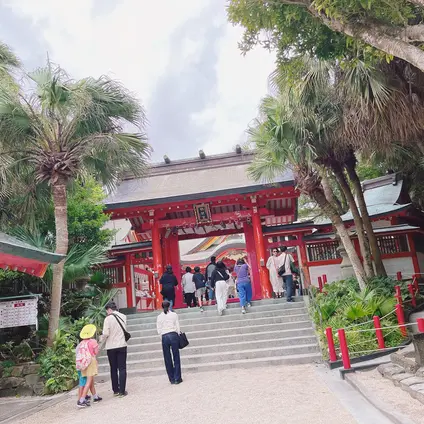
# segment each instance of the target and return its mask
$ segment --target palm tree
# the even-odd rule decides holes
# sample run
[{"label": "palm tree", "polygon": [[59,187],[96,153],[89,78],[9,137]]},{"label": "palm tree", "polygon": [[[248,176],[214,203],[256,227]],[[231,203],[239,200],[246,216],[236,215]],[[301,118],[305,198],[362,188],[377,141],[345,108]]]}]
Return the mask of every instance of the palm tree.
[{"label": "palm tree", "polygon": [[[395,100],[402,100],[397,117],[405,116],[405,101],[393,87],[380,69],[370,67],[359,61],[355,61],[350,68],[341,68],[337,62],[329,61],[320,61],[306,57],[297,59],[297,80],[293,83],[292,71],[287,72],[287,65],[277,69],[271,77],[271,84],[276,88],[292,86],[299,91],[301,100],[313,109],[315,101],[323,97],[340,107],[339,126],[329,138],[321,139],[316,151],[317,156],[316,161],[331,170],[344,196],[347,200],[355,223],[361,252],[364,259],[364,268],[368,277],[372,277],[374,273],[371,257],[371,252],[378,275],[385,276],[386,274],[379,247],[371,222],[366,205],[360,181],[356,171],[355,149],[359,149],[370,144],[375,147],[374,139],[387,144],[390,137],[404,137],[405,133],[416,134],[416,126],[412,125],[410,130],[402,118],[403,125],[393,124]],[[345,171],[349,178],[348,182]]]},{"label": "palm tree", "polygon": [[256,157],[249,169],[250,175],[256,180],[271,180],[289,166],[293,170],[298,190],[315,200],[322,210],[331,220],[339,236],[353,267],[356,276],[361,287],[365,287],[365,271],[346,228],[335,205],[330,202],[325,194],[319,169],[315,161],[316,157],[316,145],[338,126],[338,105],[330,102],[316,102],[314,113],[299,99],[295,92],[281,92],[277,97],[267,97],[262,102],[260,116],[248,130],[249,140],[256,147]]},{"label": "palm tree", "polygon": [[[4,87],[0,88],[0,170],[11,184],[16,184],[22,176],[31,176],[36,185],[48,184],[53,199],[56,231],[56,253],[68,254],[67,206],[67,186],[77,178],[83,179],[92,176],[102,183],[107,190],[113,190],[126,171],[141,177],[145,172],[150,150],[144,131],[146,120],[144,111],[133,95],[117,82],[106,77],[90,78],[74,81],[60,68],[48,63],[47,67],[40,69],[28,75],[33,88],[29,93],[15,92]],[[48,341],[51,345],[59,321],[64,261],[53,267],[52,295]],[[135,133],[123,132],[128,125],[136,129]]]}]

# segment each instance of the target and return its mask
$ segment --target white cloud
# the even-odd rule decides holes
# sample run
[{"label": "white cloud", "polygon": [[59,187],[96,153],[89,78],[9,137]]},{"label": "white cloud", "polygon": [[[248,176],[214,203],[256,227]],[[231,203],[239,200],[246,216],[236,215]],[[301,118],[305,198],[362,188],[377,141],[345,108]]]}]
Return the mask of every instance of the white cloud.
[{"label": "white cloud", "polygon": [[[52,60],[58,63],[76,78],[106,74],[123,82],[145,105],[149,115],[149,106],[155,93],[155,87],[160,78],[169,73],[179,71],[169,67],[172,45],[172,38],[176,30],[192,19],[200,15],[203,9],[213,2],[222,2],[222,15],[216,19],[218,25],[225,20],[225,0],[186,0],[182,1],[168,0],[155,1],[149,0],[117,0],[115,7],[108,6],[104,12],[94,9],[103,2],[92,0],[79,0],[65,1],[49,0],[2,0],[18,15],[24,15],[42,28],[42,35],[49,45],[49,53]],[[274,57],[260,48],[242,57],[236,45],[242,31],[226,23],[225,34],[218,40],[216,71],[216,93],[204,110],[193,112],[186,119],[204,127],[207,138],[190,143],[185,140],[174,140],[180,147],[180,157],[194,156],[199,145],[208,153],[226,152],[243,139],[247,124],[256,116],[258,103],[267,91],[267,77],[273,69]],[[186,38],[180,52],[180,63],[185,64],[201,49],[200,40]],[[161,156],[166,151],[158,151]],[[164,102],[168,99],[158,99]]]}]

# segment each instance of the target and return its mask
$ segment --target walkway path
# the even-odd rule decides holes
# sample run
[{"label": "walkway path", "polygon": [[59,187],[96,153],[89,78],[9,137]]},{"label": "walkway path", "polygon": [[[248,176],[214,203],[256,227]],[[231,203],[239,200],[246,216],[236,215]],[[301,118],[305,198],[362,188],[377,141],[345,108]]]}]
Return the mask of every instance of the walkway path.
[{"label": "walkway path", "polygon": [[[184,375],[184,383],[177,386],[170,386],[165,375],[153,377],[136,377],[129,380],[128,389],[130,395],[125,398],[113,398],[109,383],[98,384],[99,391],[104,399],[102,403],[83,410],[76,409],[76,396],[66,398],[63,402],[16,422],[29,424],[45,422],[68,424],[73,424],[82,417],[92,424],[102,424],[106,422],[133,422],[163,424],[210,424],[222,423],[233,424],[245,423],[254,424],[303,424],[308,423],[321,424],[366,424],[370,423],[387,424],[386,420],[373,417],[364,405],[351,405],[356,402],[351,396],[347,405],[340,395],[340,383],[345,387],[350,387],[336,376],[331,375],[322,366],[304,365],[300,366],[281,366],[188,374]],[[358,420],[343,405],[352,410],[363,410],[370,419]],[[169,409],[165,410],[163,405],[167,405]]]}]

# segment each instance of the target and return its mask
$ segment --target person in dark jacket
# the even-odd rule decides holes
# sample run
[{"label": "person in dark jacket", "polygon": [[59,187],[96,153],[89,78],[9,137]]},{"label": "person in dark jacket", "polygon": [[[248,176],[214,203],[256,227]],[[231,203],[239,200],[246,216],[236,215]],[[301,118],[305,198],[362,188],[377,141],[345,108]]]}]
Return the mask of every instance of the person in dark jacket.
[{"label": "person in dark jacket", "polygon": [[213,256],[211,257],[211,261],[207,266],[205,272],[205,279],[207,291],[208,299],[208,304],[211,305],[213,300],[215,299],[215,290],[211,285],[211,280],[212,274],[216,267],[216,258],[217,257]]},{"label": "person in dark jacket", "polygon": [[204,310],[202,305],[203,297],[205,296],[206,292],[205,278],[204,277],[200,271],[200,269],[197,265],[194,269],[195,272],[193,276],[193,280],[195,284],[197,301],[200,308],[200,311],[203,312]]},{"label": "person in dark jacket", "polygon": [[228,285],[227,280],[229,280],[230,275],[227,273],[225,264],[221,261],[216,262],[216,267],[212,273],[211,280],[211,287],[215,290],[217,303],[218,315],[222,315],[226,307],[228,296]]},{"label": "person in dark jacket", "polygon": [[175,287],[179,285],[176,277],[173,272],[171,265],[167,265],[165,273],[162,276],[160,280],[162,287],[161,293],[164,301],[170,301],[170,309],[172,312],[172,308],[175,301]]}]

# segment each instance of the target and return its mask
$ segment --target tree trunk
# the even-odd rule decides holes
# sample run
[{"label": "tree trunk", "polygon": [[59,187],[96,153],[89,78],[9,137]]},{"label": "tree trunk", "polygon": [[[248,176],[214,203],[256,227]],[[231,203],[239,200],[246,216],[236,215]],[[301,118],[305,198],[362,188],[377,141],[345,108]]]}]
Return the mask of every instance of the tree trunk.
[{"label": "tree trunk", "polygon": [[[420,47],[410,43],[400,38],[393,33],[389,34],[386,27],[372,23],[365,25],[358,23],[352,24],[327,17],[324,13],[317,10],[312,2],[308,2],[309,4],[307,7],[310,13],[318,18],[329,28],[337,32],[343,33],[355,39],[358,39],[390,55],[400,58],[413,65],[424,72],[424,52]],[[282,0],[282,3],[290,3],[290,0]]]},{"label": "tree trunk", "polygon": [[334,205],[339,215],[343,215],[344,213],[340,200],[338,199],[333,190],[331,187],[330,182],[325,170],[321,173],[321,181],[323,188],[325,196],[329,203]]},{"label": "tree trunk", "polygon": [[345,166],[349,176],[349,178],[353,185],[356,194],[358,199],[359,208],[361,213],[363,224],[367,234],[370,245],[373,258],[375,264],[376,270],[377,275],[382,276],[387,276],[387,274],[383,262],[380,249],[378,245],[377,241],[368,212],[364,196],[362,189],[360,180],[356,172],[355,168],[356,158],[346,162]]},{"label": "tree trunk", "polygon": [[371,254],[369,245],[365,235],[364,225],[352,192],[350,187],[346,179],[342,169],[338,165],[334,165],[332,168],[337,180],[347,199],[354,221],[356,229],[361,252],[363,259],[364,263],[364,267],[365,273],[367,277],[373,277],[375,276],[371,258]]},{"label": "tree trunk", "polygon": [[[65,181],[59,179],[58,181],[52,184],[52,193],[54,206],[56,241],[56,248],[55,252],[59,254],[66,255],[68,250],[68,234],[67,211],[67,197]],[[51,346],[54,340],[55,333],[59,326],[60,311],[61,307],[62,283],[65,260],[64,258],[59,264],[53,265],[53,275],[50,313],[47,344]]]},{"label": "tree trunk", "polygon": [[345,214],[349,209],[348,203],[346,197],[337,180],[332,173],[330,178],[333,184],[337,185],[339,197],[336,194],[336,198],[340,198],[339,199],[342,209],[343,213],[341,214]]},{"label": "tree trunk", "polygon": [[311,195],[326,215],[328,216],[340,237],[342,243],[350,260],[361,290],[365,288],[365,272],[362,264],[347,230],[340,216],[337,212],[333,205],[328,202],[324,194],[324,192],[318,189],[314,191]]}]

